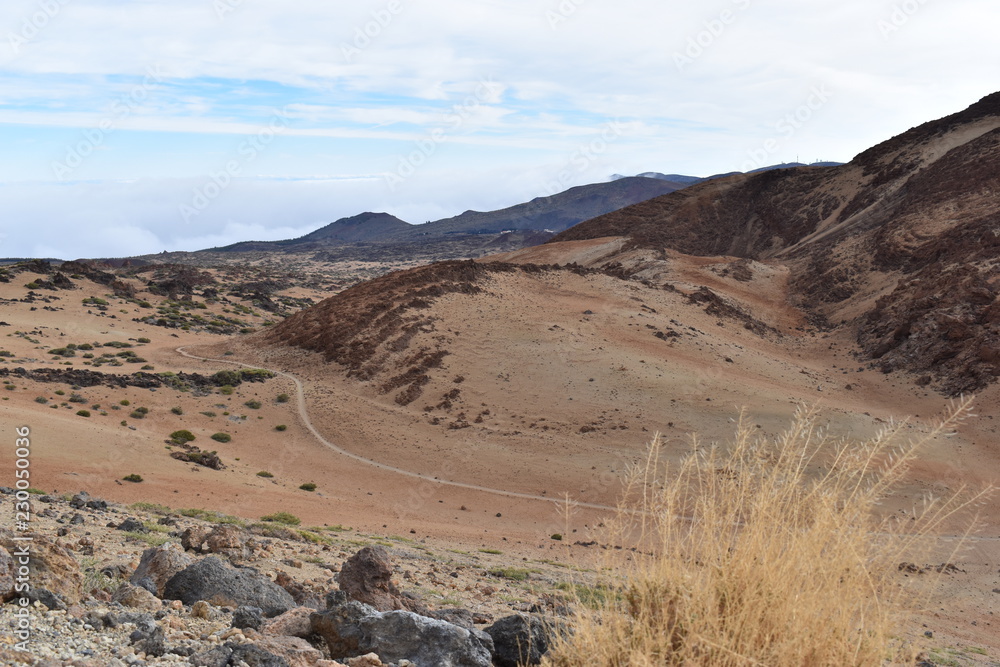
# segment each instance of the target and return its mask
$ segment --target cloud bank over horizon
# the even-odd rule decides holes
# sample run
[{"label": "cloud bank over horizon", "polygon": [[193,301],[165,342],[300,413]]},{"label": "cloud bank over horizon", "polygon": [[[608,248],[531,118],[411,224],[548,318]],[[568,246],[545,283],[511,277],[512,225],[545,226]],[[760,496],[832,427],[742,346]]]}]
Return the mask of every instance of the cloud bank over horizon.
[{"label": "cloud bank over horizon", "polygon": [[412,223],[507,206],[619,174],[659,171],[703,176],[785,162],[842,161],[917,124],[955,112],[994,91],[1000,48],[993,34],[1000,7],[982,0],[849,1],[733,0],[676,7],[652,0],[599,3],[588,0],[548,0],[540,3],[383,0],[342,3],[302,0],[291,5],[270,0],[151,0],[125,5],[107,0],[11,0],[0,22],[0,256],[121,256],[293,237],[364,210],[386,211]]}]

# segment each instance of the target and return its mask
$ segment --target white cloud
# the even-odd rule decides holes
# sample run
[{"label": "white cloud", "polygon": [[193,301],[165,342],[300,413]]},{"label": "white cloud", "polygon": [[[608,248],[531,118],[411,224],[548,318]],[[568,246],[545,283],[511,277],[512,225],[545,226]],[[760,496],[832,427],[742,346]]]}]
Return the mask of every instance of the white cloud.
[{"label": "white cloud", "polygon": [[[837,0],[720,0],[715,3],[665,3],[660,0],[545,0],[539,2],[436,0],[370,0],[340,4],[322,0],[220,0],[233,11],[217,12],[215,0],[150,0],[128,4],[110,0],[51,0],[62,7],[27,39],[25,32],[41,6],[38,0],[10,0],[0,21],[0,35],[22,35],[22,44],[0,43],[0,141],[7,141],[0,174],[42,179],[50,164],[140,84],[150,66],[168,74],[121,123],[93,172],[83,169],[73,177],[104,179],[79,191],[49,185],[7,184],[0,197],[18,205],[3,220],[2,254],[89,247],[88,242],[40,245],[5,227],[22,227],[47,212],[37,234],[56,229],[58,219],[98,225],[121,217],[113,247],[135,253],[176,243],[203,243],[245,234],[300,228],[383,205],[425,219],[544,193],[544,185],[611,119],[620,119],[629,129],[574,178],[596,180],[613,172],[672,171],[702,175],[738,169],[819,86],[832,91],[829,99],[770,156],[774,160],[844,159],[911,126],[959,110],[994,90],[1000,43],[994,37],[1000,6],[983,0],[928,2]],[[407,184],[391,193],[379,179],[302,187],[277,181],[261,188],[271,199],[248,195],[254,206],[215,204],[205,234],[171,233],[178,196],[161,197],[186,182],[188,192],[226,160],[226,137],[254,134],[277,108],[288,107],[292,120],[281,143],[256,170],[288,177],[314,173],[369,174],[391,169],[485,81],[496,84],[457,127],[447,122],[448,140]],[[459,194],[432,178],[457,178],[467,190]],[[83,211],[77,201],[44,199],[57,191],[83,197]],[[190,135],[196,139],[151,141],[153,135]],[[123,188],[115,180],[140,178],[141,187]],[[18,138],[30,134],[39,151]]]}]

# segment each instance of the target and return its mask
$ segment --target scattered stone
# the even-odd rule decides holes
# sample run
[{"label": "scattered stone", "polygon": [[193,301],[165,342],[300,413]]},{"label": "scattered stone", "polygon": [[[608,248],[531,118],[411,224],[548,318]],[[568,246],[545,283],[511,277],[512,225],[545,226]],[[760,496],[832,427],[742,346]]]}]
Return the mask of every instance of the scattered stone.
[{"label": "scattered stone", "polygon": [[298,605],[310,607],[314,610],[321,609],[323,606],[318,595],[308,590],[305,586],[291,578],[286,572],[278,570],[275,579],[275,583],[282,587],[291,595]]},{"label": "scattered stone", "polygon": [[134,518],[130,517],[117,526],[117,529],[126,532],[130,532],[145,533],[149,531],[142,522]]},{"label": "scattered stone", "polygon": [[322,659],[323,654],[304,639],[293,636],[266,636],[254,641],[257,647],[287,661],[289,667],[313,667]]},{"label": "scattered stone", "polygon": [[284,636],[306,638],[313,634],[310,617],[315,610],[305,607],[298,607],[265,622],[260,629],[263,635]]},{"label": "scattered stone", "polygon": [[232,627],[242,629],[247,629],[260,630],[264,623],[263,612],[259,607],[247,606],[239,606],[234,612],[232,620]]},{"label": "scattered stone", "polygon": [[147,611],[154,612],[162,609],[162,603],[153,593],[141,587],[128,583],[123,583],[115,592],[112,596],[112,602],[116,602],[126,607]]},{"label": "scattered stone", "polygon": [[202,548],[204,552],[223,555],[234,561],[244,560],[248,555],[247,542],[247,535],[240,527],[230,524],[220,524],[213,527],[204,540]]},{"label": "scattered stone", "polygon": [[195,526],[185,530],[181,537],[181,544],[183,549],[201,553],[203,545],[211,531],[207,528],[202,526]]}]

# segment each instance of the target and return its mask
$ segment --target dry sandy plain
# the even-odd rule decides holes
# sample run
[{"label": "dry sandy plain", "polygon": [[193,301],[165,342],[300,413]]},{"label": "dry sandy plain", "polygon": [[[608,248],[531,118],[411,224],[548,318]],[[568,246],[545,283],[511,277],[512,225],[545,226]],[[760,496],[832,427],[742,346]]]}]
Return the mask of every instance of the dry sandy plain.
[{"label": "dry sandy plain", "polygon": [[[695,258],[673,254],[649,270],[658,277],[653,287],[604,275],[563,272],[491,274],[480,294],[447,294],[432,303],[433,328],[417,336],[447,347],[449,353],[415,402],[401,407],[373,381],[351,379],[317,353],[261,345],[258,335],[229,337],[162,328],[132,321],[140,308],[107,295],[107,288],[83,279],[74,291],[35,291],[58,302],[23,304],[29,273],[0,286],[0,349],[11,352],[0,368],[60,367],[45,350],[72,344],[130,340],[155,371],[213,373],[239,362],[288,373],[263,383],[243,383],[230,395],[98,386],[77,390],[87,404],[65,403],[73,388],[9,376],[0,395],[0,430],[11,445],[0,448],[0,466],[12,471],[14,427],[32,427],[32,485],[58,494],[82,490],[124,503],[140,501],[209,509],[250,518],[278,511],[292,512],[309,525],[343,525],[370,532],[443,540],[459,547],[500,549],[514,560],[545,558],[586,562],[593,550],[571,544],[590,540],[616,500],[624,467],[640,460],[653,433],[661,433],[674,457],[690,451],[694,433],[705,443],[730,437],[740,408],[764,436],[781,431],[801,404],[819,407],[822,422],[834,437],[866,438],[893,420],[910,419],[906,432],[917,439],[943,411],[948,400],[901,374],[885,375],[854,357],[855,343],[844,329],[818,333],[785,300],[786,268],[753,261],[750,280],[737,280],[725,270],[734,266],[732,258]],[[942,577],[920,620],[935,634],[926,644],[959,663],[1000,660],[1000,620],[994,618],[1000,591],[1000,498],[994,497],[982,510],[976,533],[953,555],[961,524],[949,525],[939,542],[941,558],[965,571]],[[955,436],[928,442],[908,484],[884,505],[904,520],[924,495],[997,482],[1000,462],[996,420],[1000,418],[1000,390],[995,385],[976,398],[978,417],[963,424]],[[615,238],[518,251],[506,261],[584,264],[615,247]],[[770,330],[756,334],[735,318],[715,316],[685,297],[703,284],[728,297]],[[202,448],[216,450],[227,468],[217,471],[170,458],[168,435],[189,428]],[[112,302],[104,316],[80,304],[91,295]],[[128,417],[138,405],[151,409],[143,420]],[[233,435],[229,444],[209,440],[216,431]],[[129,473],[143,476],[141,484],[120,481]],[[563,497],[578,502],[567,519]],[[315,493],[298,489],[305,481],[317,484]],[[128,373],[139,369],[128,365],[108,372]],[[92,409],[90,418],[76,415],[79,408]],[[86,368],[78,354],[71,368]],[[443,399],[460,388],[449,407]]]}]

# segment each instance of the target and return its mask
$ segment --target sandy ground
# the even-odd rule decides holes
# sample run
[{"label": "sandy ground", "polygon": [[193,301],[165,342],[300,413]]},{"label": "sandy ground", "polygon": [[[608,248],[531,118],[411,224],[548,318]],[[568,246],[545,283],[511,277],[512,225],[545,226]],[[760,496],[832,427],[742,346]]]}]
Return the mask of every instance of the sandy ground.
[{"label": "sandy ground", "polygon": [[[251,518],[277,511],[292,512],[311,525],[345,525],[371,532],[442,540],[464,549],[489,548],[523,558],[587,558],[587,549],[566,545],[592,539],[611,511],[582,506],[566,514],[563,497],[595,506],[614,506],[625,467],[640,460],[653,433],[662,433],[673,457],[690,452],[693,433],[706,442],[729,438],[741,407],[764,436],[780,432],[801,403],[819,407],[823,423],[835,437],[866,438],[894,419],[911,418],[906,433],[919,438],[948,403],[945,398],[915,386],[912,378],[869,370],[853,356],[854,344],[846,332],[810,333],[800,314],[784,304],[785,270],[755,262],[751,283],[719,275],[730,259],[669,256],[664,270],[679,292],[598,275],[560,273],[494,275],[481,295],[448,294],[431,307],[438,320],[430,336],[444,337],[450,353],[419,399],[403,408],[371,384],[350,380],[315,354],[261,347],[239,339],[169,330],[133,323],[130,303],[109,309],[118,319],[89,314],[78,304],[86,296],[105,297],[105,288],[85,282],[82,290],[57,292],[56,313],[13,301],[0,304],[0,349],[12,352],[3,368],[56,366],[43,348],[86,342],[151,338],[136,349],[158,371],[211,373],[231,366],[221,361],[197,361],[175,351],[183,345],[190,353],[290,372],[302,381],[307,417],[326,440],[360,457],[425,476],[400,475],[336,453],[314,436],[298,412],[293,382],[285,377],[241,386],[231,395],[196,396],[168,389],[82,388],[87,404],[59,406],[74,392],[69,386],[12,380],[15,390],[0,390],[0,431],[12,444],[16,425],[32,427],[32,484],[52,493],[84,490],[121,502],[150,501],[177,508],[198,507]],[[942,578],[922,620],[935,635],[929,646],[982,647],[1000,657],[1000,633],[991,625],[1000,587],[1000,509],[996,496],[981,509],[980,529],[958,554],[939,554],[965,571]],[[925,495],[996,482],[1000,468],[995,419],[1000,417],[1000,390],[992,388],[976,399],[978,417],[961,425],[956,436],[929,441],[909,483],[886,504],[886,512],[909,512]],[[701,284],[727,295],[780,334],[754,334],[736,320],[711,316],[683,296]],[[191,429],[200,447],[217,451],[228,468],[216,471],[170,459],[167,439],[172,430]],[[549,246],[511,258],[550,262],[600,256],[615,239],[554,250]],[[0,297],[20,298],[30,274],[0,287]],[[455,387],[462,391],[450,408],[434,408]],[[12,448],[0,449],[0,467],[12,470]],[[151,408],[145,420],[128,418],[137,405]],[[231,433],[230,444],[211,441],[215,432]],[[133,472],[145,478],[141,485],[120,481]],[[104,370],[123,374],[139,368],[128,365]],[[91,418],[76,416],[76,410],[93,406]],[[946,535],[960,534],[961,524],[945,526]],[[297,488],[306,481],[318,484],[312,493]],[[664,340],[653,335],[659,331],[681,334]]]}]

